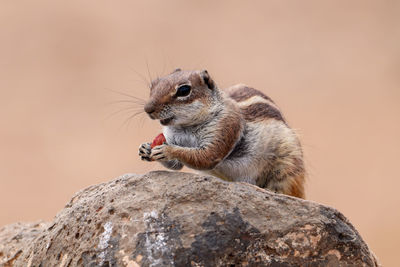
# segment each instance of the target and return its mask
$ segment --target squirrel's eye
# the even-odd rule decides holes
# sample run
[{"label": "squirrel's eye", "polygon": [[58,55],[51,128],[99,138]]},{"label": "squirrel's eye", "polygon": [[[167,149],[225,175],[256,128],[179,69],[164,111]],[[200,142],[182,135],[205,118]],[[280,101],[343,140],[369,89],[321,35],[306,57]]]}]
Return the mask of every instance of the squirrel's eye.
[{"label": "squirrel's eye", "polygon": [[188,96],[190,94],[191,88],[189,85],[183,85],[178,88],[175,96],[177,97],[181,97]]}]

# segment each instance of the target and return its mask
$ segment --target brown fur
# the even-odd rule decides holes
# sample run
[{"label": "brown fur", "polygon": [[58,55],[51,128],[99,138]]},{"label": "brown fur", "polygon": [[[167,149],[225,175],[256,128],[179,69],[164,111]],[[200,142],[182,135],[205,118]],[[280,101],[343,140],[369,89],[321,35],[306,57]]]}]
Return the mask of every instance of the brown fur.
[{"label": "brown fur", "polygon": [[245,86],[246,85],[240,85],[227,89],[227,92],[230,97],[236,101],[239,102],[246,100],[254,96],[259,96],[273,103],[272,99],[267,96],[261,92],[253,88]]},{"label": "brown fur", "polygon": [[[188,73],[177,70],[172,73],[166,77],[158,78],[152,81],[150,87],[150,92],[151,100],[145,104],[145,110],[155,110],[156,113],[160,111],[165,105],[175,102],[174,94],[176,90],[176,88],[180,85],[188,84],[188,80],[191,86],[194,87],[204,86],[204,81],[201,80],[200,76],[192,72]],[[202,98],[201,91],[196,91],[188,98],[183,102],[178,103],[181,104],[186,104],[191,103],[196,100]]]},{"label": "brown fur", "polygon": [[[267,96],[255,89],[244,85],[239,85],[228,88],[225,92],[220,91],[209,75],[207,71],[182,71],[178,69],[169,75],[155,80],[151,84],[150,100],[145,104],[145,109],[153,119],[159,119],[166,127],[164,133],[167,139],[167,143],[150,149],[148,144],[143,144],[138,152],[144,160],[157,160],[170,169],[179,170],[185,165],[191,168],[203,171],[230,181],[245,181],[276,192],[304,198],[304,180],[305,174],[302,150],[296,134],[288,127],[282,114],[274,102]],[[190,94],[186,96],[176,96],[176,90],[183,85],[191,86]]]},{"label": "brown fur", "polygon": [[291,179],[289,183],[289,187],[286,192],[286,194],[300,198],[305,198],[304,187],[304,175],[298,175]]},{"label": "brown fur", "polygon": [[178,158],[181,162],[190,167],[194,169],[203,170],[208,170],[212,169],[231,151],[239,137],[242,130],[242,124],[237,120],[237,116],[233,114],[222,119],[220,123],[226,126],[229,131],[222,129],[217,130],[214,137],[207,146],[200,147],[200,149],[188,148],[173,148],[171,152],[173,158]]},{"label": "brown fur", "polygon": [[250,121],[263,120],[272,118],[278,120],[285,122],[283,121],[285,121],[280,111],[276,108],[269,104],[265,103],[257,103],[241,108],[241,112],[245,119],[245,120]]}]

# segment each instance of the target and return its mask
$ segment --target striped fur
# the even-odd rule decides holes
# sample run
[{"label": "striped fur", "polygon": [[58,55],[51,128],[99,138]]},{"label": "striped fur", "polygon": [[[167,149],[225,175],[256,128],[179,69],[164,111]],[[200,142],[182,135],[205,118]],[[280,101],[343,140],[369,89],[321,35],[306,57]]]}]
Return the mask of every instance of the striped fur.
[{"label": "striped fur", "polygon": [[[184,165],[221,178],[230,181],[241,181],[251,183],[276,192],[304,198],[304,181],[305,173],[302,150],[297,135],[287,124],[277,105],[267,96],[255,89],[242,85],[237,85],[222,91],[218,89],[215,83],[206,71],[185,71],[177,70],[170,75],[153,81],[151,95],[148,105],[154,105],[157,112],[150,114],[154,119],[175,118],[163,128],[167,144],[153,148],[146,157],[160,162],[169,169],[180,169]],[[177,84],[192,84],[192,94],[180,102],[173,97]]]}]

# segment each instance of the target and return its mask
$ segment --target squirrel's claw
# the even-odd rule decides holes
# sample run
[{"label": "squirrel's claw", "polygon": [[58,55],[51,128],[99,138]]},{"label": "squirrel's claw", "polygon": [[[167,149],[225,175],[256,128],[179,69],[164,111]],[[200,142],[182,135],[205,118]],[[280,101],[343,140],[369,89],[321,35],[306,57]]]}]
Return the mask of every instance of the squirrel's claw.
[{"label": "squirrel's claw", "polygon": [[169,145],[163,144],[153,148],[151,151],[150,158],[151,161],[167,161],[171,160],[170,155],[168,152]]},{"label": "squirrel's claw", "polygon": [[138,153],[142,160],[151,161],[150,159],[150,155],[152,150],[150,146],[150,143],[143,143],[139,148],[139,153]]}]

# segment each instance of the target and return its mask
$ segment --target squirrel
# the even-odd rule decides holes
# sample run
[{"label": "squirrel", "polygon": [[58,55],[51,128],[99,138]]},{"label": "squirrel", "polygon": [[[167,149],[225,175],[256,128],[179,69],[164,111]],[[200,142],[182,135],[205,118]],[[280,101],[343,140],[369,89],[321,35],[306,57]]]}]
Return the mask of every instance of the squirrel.
[{"label": "squirrel", "polygon": [[150,97],[144,107],[145,112],[154,120],[159,120],[162,125],[166,143],[151,148],[150,143],[144,143],[139,148],[139,155],[142,160],[153,161],[158,161],[167,168],[174,170],[180,170],[185,166],[220,178],[228,181],[245,182],[279,193],[297,197],[304,198],[304,188],[305,172],[302,149],[297,135],[288,125],[277,106],[271,99],[256,89],[240,84],[221,91],[206,70],[186,71],[177,69],[170,74],[153,80],[150,85]]}]

